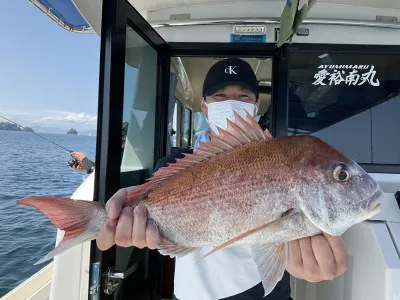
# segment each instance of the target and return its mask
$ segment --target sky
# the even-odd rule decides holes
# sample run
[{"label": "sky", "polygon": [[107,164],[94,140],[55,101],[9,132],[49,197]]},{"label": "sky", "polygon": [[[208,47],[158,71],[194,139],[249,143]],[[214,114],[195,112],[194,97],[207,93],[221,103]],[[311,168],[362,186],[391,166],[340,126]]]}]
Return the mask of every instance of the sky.
[{"label": "sky", "polygon": [[[13,0],[2,6],[0,10],[0,114],[24,126],[33,127],[46,127],[68,129],[72,127],[78,130],[85,130],[96,129],[99,73],[100,45],[100,38],[95,34],[83,34],[68,32],[55,23],[27,0]],[[0,118],[0,122],[5,121]]]}]

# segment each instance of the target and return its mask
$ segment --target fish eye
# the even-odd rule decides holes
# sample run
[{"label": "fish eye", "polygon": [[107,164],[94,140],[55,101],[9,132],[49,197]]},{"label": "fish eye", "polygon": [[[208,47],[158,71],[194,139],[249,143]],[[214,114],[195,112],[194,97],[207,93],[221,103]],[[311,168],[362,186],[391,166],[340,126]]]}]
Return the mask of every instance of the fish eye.
[{"label": "fish eye", "polygon": [[351,176],[350,172],[346,169],[346,167],[342,165],[338,165],[334,170],[333,175],[335,179],[336,180],[342,182],[346,182],[350,180]]}]

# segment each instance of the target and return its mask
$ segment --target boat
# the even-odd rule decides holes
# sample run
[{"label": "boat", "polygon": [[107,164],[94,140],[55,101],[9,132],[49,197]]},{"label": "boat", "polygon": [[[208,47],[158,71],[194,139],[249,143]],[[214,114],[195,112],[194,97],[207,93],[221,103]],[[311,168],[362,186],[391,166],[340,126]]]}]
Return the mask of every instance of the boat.
[{"label": "boat", "polygon": [[[96,169],[70,197],[77,199],[104,202],[120,188],[143,183],[151,174],[158,159],[176,149],[191,147],[199,133],[205,129],[206,123],[200,109],[201,87],[205,74],[211,65],[222,58],[236,56],[250,62],[259,81],[261,103],[257,119],[263,128],[268,128],[274,136],[309,134],[318,136],[353,158],[378,181],[385,193],[382,211],[374,217],[350,228],[343,236],[349,255],[347,272],[335,279],[313,283],[291,277],[291,291],[293,300],[400,300],[400,141],[399,137],[400,85],[400,2],[393,0],[323,0],[317,1],[233,0],[96,0],[65,0],[62,7],[57,1],[29,0],[58,26],[78,34],[97,34],[101,39],[101,50],[96,161]],[[172,299],[174,260],[147,249],[114,247],[101,253],[93,240],[77,246],[60,255],[1,299],[5,300],[162,299]],[[121,124],[129,123],[124,151],[121,155]],[[62,239],[63,232],[57,231],[57,243]]]}]

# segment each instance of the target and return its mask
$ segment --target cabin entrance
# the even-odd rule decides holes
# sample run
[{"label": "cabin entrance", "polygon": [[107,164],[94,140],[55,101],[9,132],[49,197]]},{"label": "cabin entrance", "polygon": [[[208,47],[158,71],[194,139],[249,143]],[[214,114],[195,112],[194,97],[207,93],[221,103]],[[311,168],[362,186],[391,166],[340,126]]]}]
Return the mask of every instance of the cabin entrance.
[{"label": "cabin entrance", "polygon": [[[269,129],[274,135],[284,135],[287,130],[286,123],[280,116],[284,118],[287,107],[287,82],[288,70],[287,47],[280,48],[264,43],[166,43],[129,3],[123,0],[116,1],[104,1],[101,52],[99,115],[99,131],[96,164],[96,198],[105,203],[119,188],[141,184],[150,177],[158,160],[176,149],[192,147],[197,137],[208,126],[201,111],[200,102],[204,78],[209,68],[220,59],[233,56],[246,60],[252,67],[259,81],[261,102],[257,118],[262,126]],[[93,266],[97,264],[102,280],[97,286],[97,299],[171,299],[173,291],[174,260],[147,249],[114,247],[107,251],[98,251],[93,241],[91,260],[91,287],[96,277]],[[125,278],[116,279],[116,273]]]}]

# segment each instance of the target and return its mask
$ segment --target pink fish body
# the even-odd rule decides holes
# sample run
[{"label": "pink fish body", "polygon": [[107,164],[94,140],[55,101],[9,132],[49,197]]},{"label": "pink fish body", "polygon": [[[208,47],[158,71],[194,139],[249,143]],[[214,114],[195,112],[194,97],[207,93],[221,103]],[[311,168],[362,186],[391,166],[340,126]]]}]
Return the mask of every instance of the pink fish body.
[{"label": "pink fish body", "polygon": [[[272,137],[268,131],[263,131],[248,113],[246,120],[235,114],[235,122],[228,121],[227,130],[219,129],[220,135],[210,134],[210,143],[202,143],[194,154],[188,154],[177,162],[159,170],[144,184],[127,197],[125,205],[135,206],[142,205],[146,207],[150,218],[156,222],[162,238],[157,250],[164,255],[183,256],[205,246],[215,247],[207,256],[223,248],[250,244],[264,286],[265,294],[269,294],[283,275],[286,266],[287,252],[287,242],[325,232],[334,235],[341,235],[350,227],[377,214],[381,208],[379,201],[384,194],[378,184],[356,163],[318,138],[312,136]],[[53,197],[29,197],[17,202],[40,209],[59,229],[67,231],[62,242],[40,262],[47,260],[77,244],[95,238],[108,218],[103,205],[96,202],[78,201]]]}]

